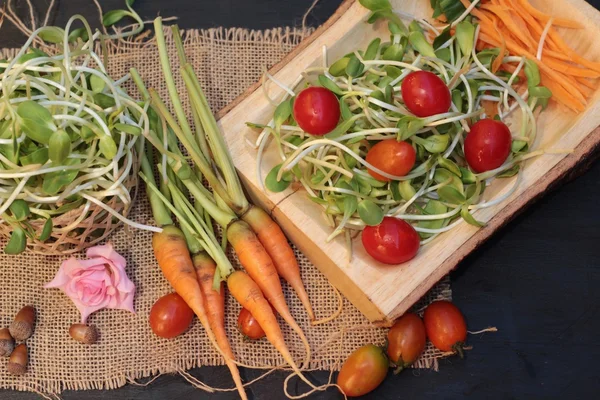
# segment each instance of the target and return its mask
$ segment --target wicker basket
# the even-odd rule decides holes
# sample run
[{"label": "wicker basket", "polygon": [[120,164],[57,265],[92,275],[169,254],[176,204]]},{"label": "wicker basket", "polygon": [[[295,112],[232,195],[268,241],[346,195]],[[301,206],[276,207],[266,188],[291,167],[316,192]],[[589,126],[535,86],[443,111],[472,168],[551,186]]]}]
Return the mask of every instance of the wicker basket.
[{"label": "wicker basket", "polygon": [[[34,239],[28,238],[26,251],[47,255],[58,255],[73,254],[102,241],[123,223],[97,205],[93,204],[88,209],[85,217],[67,230],[61,230],[75,223],[81,216],[85,209],[84,205],[53,218],[53,230],[50,237],[44,242]],[[139,166],[138,158],[134,155],[134,161],[129,176],[124,180],[123,184],[131,194],[131,203],[126,206],[119,197],[113,196],[105,199],[105,203],[126,218],[133,206],[137,195],[138,176]],[[38,237],[44,227],[45,219],[35,219],[30,222]],[[0,237],[8,239],[12,232],[12,227],[5,223],[0,223]]]}]

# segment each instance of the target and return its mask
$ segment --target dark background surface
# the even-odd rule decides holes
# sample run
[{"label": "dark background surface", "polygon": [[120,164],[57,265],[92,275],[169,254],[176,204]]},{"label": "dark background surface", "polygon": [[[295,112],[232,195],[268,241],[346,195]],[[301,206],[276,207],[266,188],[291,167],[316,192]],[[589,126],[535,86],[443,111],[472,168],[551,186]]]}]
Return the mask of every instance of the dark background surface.
[{"label": "dark background surface", "polygon": [[[471,329],[476,330],[492,325],[498,327],[499,332],[469,337],[469,341],[474,347],[464,360],[453,358],[440,361],[440,372],[424,370],[406,371],[398,376],[390,376],[380,387],[365,398],[370,399],[551,399],[594,399],[600,392],[600,347],[597,336],[600,332],[600,218],[598,210],[600,195],[600,163],[595,162],[585,174],[547,195],[498,232],[484,245],[463,261],[452,275],[452,286],[455,302],[466,315]],[[134,6],[145,19],[151,19],[159,13],[165,16],[177,15],[183,28],[204,28],[220,26],[259,29],[300,24],[304,13],[310,4],[310,0],[231,0],[201,1],[179,0],[138,0]],[[63,399],[171,399],[196,398],[233,399],[235,394],[209,395],[192,387],[179,376],[161,376],[151,385],[144,388],[129,386],[113,391],[64,392]],[[71,14],[82,13],[91,21],[98,20],[91,0],[61,0],[51,22],[61,26]],[[248,393],[252,399],[269,400],[284,398],[281,388],[285,374],[272,375],[250,387]],[[191,372],[212,386],[231,387],[228,369],[206,367]],[[321,0],[306,22],[312,26],[323,23],[335,10],[342,0]],[[21,45],[25,38],[6,22],[0,31],[0,47]],[[0,391],[0,399],[35,399],[36,394]],[[311,397],[322,399],[340,399],[341,395],[333,390]],[[105,10],[122,7],[123,0],[101,1]],[[245,382],[259,375],[258,371],[242,370],[242,376]],[[326,382],[328,372],[310,373],[314,381]],[[44,11],[49,0],[33,0],[35,5]],[[590,0],[591,4],[600,8],[600,0]]]}]

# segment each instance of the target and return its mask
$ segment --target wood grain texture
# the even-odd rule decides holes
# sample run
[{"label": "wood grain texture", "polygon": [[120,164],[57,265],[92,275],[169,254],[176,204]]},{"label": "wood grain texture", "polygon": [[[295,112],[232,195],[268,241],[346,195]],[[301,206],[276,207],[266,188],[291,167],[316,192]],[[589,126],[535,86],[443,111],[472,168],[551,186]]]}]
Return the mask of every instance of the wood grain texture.
[{"label": "wood grain texture", "polygon": [[[221,113],[221,126],[243,181],[253,201],[272,211],[273,215],[289,237],[308,257],[370,320],[383,325],[388,324],[403,313],[440,279],[501,226],[507,223],[514,214],[543,193],[551,183],[557,181],[570,169],[586,160],[600,140],[599,132],[591,133],[600,123],[600,105],[597,91],[585,112],[577,116],[554,104],[540,116],[537,124],[539,133],[535,149],[575,149],[571,155],[561,154],[546,155],[527,161],[522,180],[514,194],[501,204],[477,211],[474,217],[489,224],[480,230],[464,223],[421,249],[417,258],[398,267],[385,266],[376,262],[366,254],[358,238],[354,242],[354,253],[351,261],[347,261],[347,251],[342,236],[328,243],[326,239],[332,229],[324,223],[321,207],[310,201],[303,190],[289,189],[280,193],[271,193],[265,190],[257,173],[257,151],[238,139],[240,135],[252,138],[257,134],[243,124],[247,121],[266,123],[272,118],[273,107],[266,99],[262,90],[256,86],[248,91]],[[372,27],[364,22],[369,13],[356,2],[346,1],[330,20],[270,72],[283,84],[292,85],[304,69],[322,63],[322,47],[327,46],[328,62],[365,45],[374,37],[387,35],[384,23]],[[566,30],[562,32],[578,52],[593,59],[600,57],[600,47],[593,38],[600,35],[600,14],[582,0],[565,0],[550,2],[534,0],[533,4],[551,14],[578,20],[585,26],[585,30]],[[418,17],[427,18],[431,11],[426,1],[393,1],[394,6]],[[486,191],[485,201],[509,192],[516,178],[497,180]],[[265,153],[259,175],[263,177],[280,161],[278,154],[272,149]],[[285,92],[274,83],[267,91],[272,98],[279,98]],[[512,121],[515,130],[519,125],[518,114]]]}]

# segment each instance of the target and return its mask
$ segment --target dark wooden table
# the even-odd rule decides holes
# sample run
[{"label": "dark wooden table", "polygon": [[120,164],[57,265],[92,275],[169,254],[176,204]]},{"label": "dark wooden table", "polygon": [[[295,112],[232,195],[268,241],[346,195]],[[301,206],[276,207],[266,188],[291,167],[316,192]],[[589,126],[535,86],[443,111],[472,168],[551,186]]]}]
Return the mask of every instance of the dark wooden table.
[{"label": "dark wooden table", "polygon": [[[398,376],[390,375],[381,387],[364,398],[371,399],[457,399],[461,398],[512,399],[594,399],[600,392],[600,346],[597,339],[600,327],[600,164],[596,162],[581,176],[550,193],[523,213],[464,261],[451,276],[455,302],[466,314],[470,328],[477,329],[492,325],[498,327],[498,333],[475,336],[468,339],[474,347],[464,360],[453,358],[440,361],[440,372],[423,370],[407,371]],[[220,26],[236,26],[259,29],[300,24],[302,16],[310,4],[310,0],[219,0],[215,1],[157,0],[138,0],[135,6],[142,16],[149,19],[157,15],[177,15],[183,28],[204,28]],[[63,399],[153,399],[208,398],[207,394],[193,388],[179,376],[162,376],[146,388],[129,386],[113,391],[64,392]],[[266,400],[284,398],[281,388],[285,374],[273,374],[248,389],[252,399]],[[53,23],[60,25],[72,14],[80,13],[96,21],[95,9],[89,0],[60,0]],[[205,367],[191,372],[212,386],[230,386],[229,372],[224,368]],[[308,24],[315,26],[326,21],[342,0],[322,0],[308,19]],[[0,47],[21,45],[25,38],[6,24],[0,32]],[[0,399],[35,399],[35,394],[0,391]],[[122,7],[123,0],[103,0],[105,10]],[[322,399],[340,399],[340,395],[333,390],[312,397]],[[326,381],[328,372],[310,373],[314,381]],[[258,371],[242,370],[244,381],[257,377]],[[49,0],[35,0],[34,4],[44,10]],[[209,398],[234,399],[234,394],[219,394]],[[600,0],[587,0],[596,7],[600,7]]]}]

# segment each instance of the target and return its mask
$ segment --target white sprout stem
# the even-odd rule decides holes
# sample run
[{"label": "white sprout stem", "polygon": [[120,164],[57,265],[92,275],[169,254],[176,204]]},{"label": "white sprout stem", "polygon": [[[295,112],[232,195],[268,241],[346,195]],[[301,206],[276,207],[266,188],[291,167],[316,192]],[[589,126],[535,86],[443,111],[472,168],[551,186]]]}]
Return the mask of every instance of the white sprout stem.
[{"label": "white sprout stem", "polygon": [[414,226],[414,229],[418,232],[422,233],[435,234],[446,232],[451,230],[463,223],[463,219],[462,218],[457,220],[453,223],[443,228],[437,229],[433,229],[423,228],[418,226]]},{"label": "white sprout stem", "polygon": [[4,201],[0,207],[0,215],[4,214],[4,213],[10,206],[20,193],[27,182],[29,178],[27,177],[21,181],[16,187],[12,194]]},{"label": "white sprout stem", "polygon": [[554,19],[555,18],[551,17],[546,24],[544,29],[540,38],[539,44],[537,49],[536,58],[541,61],[545,42],[547,38],[549,32],[553,24]]},{"label": "white sprout stem", "polygon": [[92,202],[106,211],[124,223],[132,227],[137,229],[150,231],[152,232],[159,233],[163,231],[163,229],[158,227],[147,225],[137,223],[125,217],[113,209],[95,198],[85,193],[82,193],[82,197]]},{"label": "white sprout stem", "polygon": [[473,0],[473,1],[469,7],[451,24],[451,27],[455,27],[458,23],[462,22],[466,17],[470,15],[471,11],[475,8],[480,1],[481,0]]}]

